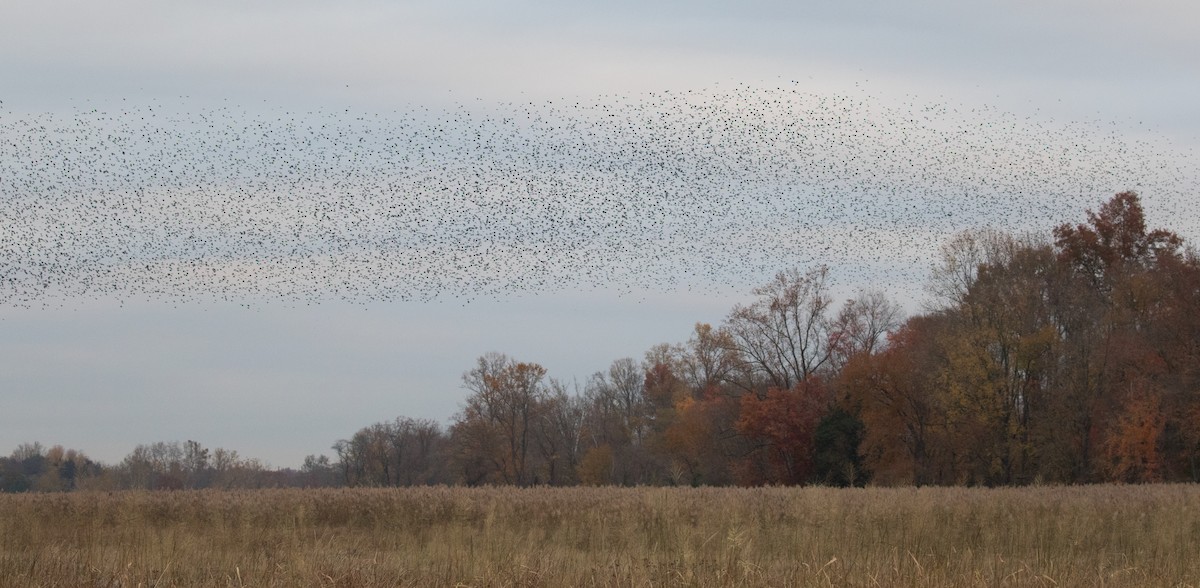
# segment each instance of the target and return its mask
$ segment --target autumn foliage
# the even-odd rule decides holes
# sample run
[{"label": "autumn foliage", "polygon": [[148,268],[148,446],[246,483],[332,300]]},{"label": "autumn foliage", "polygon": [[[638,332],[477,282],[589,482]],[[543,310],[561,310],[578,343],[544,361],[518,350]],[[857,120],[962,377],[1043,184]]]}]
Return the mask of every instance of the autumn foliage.
[{"label": "autumn foliage", "polygon": [[[782,270],[716,326],[699,322],[686,342],[654,346],[641,360],[622,357],[580,383],[559,382],[540,364],[487,353],[462,377],[467,399],[447,430],[434,422],[401,418],[372,425],[335,444],[336,461],[310,456],[301,475],[287,478],[311,485],[398,486],[444,483],[470,485],[862,485],[1019,485],[1045,483],[1200,481],[1200,261],[1179,235],[1164,229],[1148,229],[1139,196],[1125,191],[1086,214],[1086,222],[1057,226],[1049,236],[974,229],[949,238],[929,279],[926,312],[905,319],[883,292],[869,289],[838,305],[830,293],[827,267]],[[12,491],[106,487],[183,488],[246,484],[234,473],[255,470],[219,449],[214,455],[191,443],[142,446],[121,465],[107,469],[76,455],[31,444],[0,460],[0,488]]]},{"label": "autumn foliage", "polygon": [[1200,264],[1178,235],[1165,230],[1147,230],[1139,197],[1123,192],[1088,215],[1088,223],[1055,228],[1053,241],[994,233],[964,234],[947,244],[933,287],[942,305],[934,312],[909,319],[881,353],[855,356],[837,378],[842,397],[863,421],[866,433],[860,448],[878,483],[1021,485],[1038,481],[1070,483],[1107,481],[1140,482],[1200,479],[1195,419],[1200,403],[1196,374],[1200,336]]},{"label": "autumn foliage", "polygon": [[814,376],[798,383],[789,389],[771,388],[761,397],[754,394],[743,394],[740,404],[740,415],[736,424],[737,431],[754,445],[754,452],[739,464],[739,481],[745,484],[777,483],[800,484],[809,481],[813,472],[814,439],[817,426],[831,405],[830,396],[820,379]]}]

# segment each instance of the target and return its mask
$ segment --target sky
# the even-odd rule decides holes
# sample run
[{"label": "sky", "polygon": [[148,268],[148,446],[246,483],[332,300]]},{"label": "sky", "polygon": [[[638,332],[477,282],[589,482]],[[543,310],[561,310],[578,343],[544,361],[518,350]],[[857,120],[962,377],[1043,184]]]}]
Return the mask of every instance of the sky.
[{"label": "sky", "polygon": [[[428,235],[406,247],[449,246],[526,256],[536,270],[526,282],[511,276],[515,264],[468,261],[465,274],[455,273],[442,253],[427,257],[440,285],[408,281],[395,261],[379,261],[414,297],[349,296],[319,280],[305,293],[279,291],[281,301],[212,281],[259,253],[244,242],[226,242],[196,253],[217,278],[189,278],[183,296],[146,296],[165,283],[161,273],[117,273],[109,293],[84,292],[65,269],[58,298],[29,302],[15,277],[0,288],[0,453],[25,441],[74,447],[112,464],[140,443],[192,439],[290,468],[366,425],[404,415],[448,423],[466,396],[460,376],[483,353],[496,351],[546,366],[552,377],[581,383],[619,357],[640,358],[653,344],[684,342],[696,322],[717,323],[756,286],[790,265],[831,264],[840,299],[862,288],[883,288],[913,313],[921,308],[921,285],[939,242],[955,230],[983,225],[1038,230],[1075,219],[1119,189],[1139,189],[1152,224],[1200,238],[1195,199],[1200,142],[1199,5],[1182,1],[900,2],[473,2],[118,0],[112,2],[0,0],[0,145],[0,199],[0,270],[19,277],[22,264],[45,253],[37,237],[87,235],[66,259],[87,270],[88,248],[112,247],[120,232],[102,223],[175,223],[101,199],[100,209],[114,214],[93,225],[91,180],[73,176],[48,183],[37,167],[62,147],[39,138],[30,127],[91,129],[82,144],[98,148],[103,134],[165,131],[190,150],[162,157],[200,172],[167,171],[216,195],[236,192],[255,206],[238,211],[164,183],[143,198],[183,199],[185,210],[224,228],[241,216],[278,228],[335,229],[367,257],[380,246],[379,226],[281,221],[263,193],[283,187],[306,206],[389,205],[377,182],[407,154],[360,163],[335,139],[452,130],[426,146],[465,141],[462,150],[432,156],[430,182],[464,186],[457,170],[482,157],[506,186],[462,190],[454,211],[415,175],[387,175],[415,198],[413,223],[431,221]],[[197,122],[215,117],[237,137],[259,122],[268,138],[296,141],[301,127],[325,124],[344,134],[321,134],[335,160],[302,184],[286,181],[283,164],[318,165],[310,149],[270,161],[263,141],[239,151]],[[522,226],[567,211],[590,240],[566,259],[564,243],[528,245]],[[817,173],[801,188],[763,160],[782,154],[785,172],[810,170],[823,152],[852,163],[854,177]],[[824,142],[815,154],[788,142],[787,125],[801,112],[845,116],[802,135]],[[180,247],[177,235],[140,229],[142,256]],[[893,154],[910,137],[918,144],[905,159],[936,178],[904,178]],[[617,160],[626,167],[637,158],[682,162],[666,170],[594,170]],[[874,215],[808,200],[818,191],[885,212]],[[46,202],[59,226],[29,223],[24,206]],[[725,122],[701,151],[692,148],[706,116]],[[530,212],[510,211],[518,183],[540,200]],[[749,202],[740,215],[690,216],[690,210]],[[481,237],[479,219],[495,221],[515,233],[502,241]],[[507,145],[495,150],[463,137],[480,128]],[[777,137],[778,145],[751,148],[737,141],[743,127],[756,138]],[[718,147],[762,160],[724,167]],[[369,274],[346,273],[340,284],[370,289]],[[613,212],[625,209],[655,218],[655,230]],[[658,250],[656,259],[622,250],[621,242]],[[811,212],[803,219],[779,213],[800,200]],[[565,146],[573,150],[561,161],[534,153]],[[958,150],[972,155],[951,166],[939,157]],[[628,129],[606,122],[607,108],[628,120]],[[331,181],[341,170],[356,177],[350,187]],[[250,282],[278,278],[276,273],[249,271]],[[1006,163],[1035,179],[1012,181]],[[679,228],[675,240],[656,232],[665,224]],[[1037,159],[1048,144],[1066,156]],[[319,273],[349,262],[339,254]],[[598,195],[587,209],[578,195]]]}]

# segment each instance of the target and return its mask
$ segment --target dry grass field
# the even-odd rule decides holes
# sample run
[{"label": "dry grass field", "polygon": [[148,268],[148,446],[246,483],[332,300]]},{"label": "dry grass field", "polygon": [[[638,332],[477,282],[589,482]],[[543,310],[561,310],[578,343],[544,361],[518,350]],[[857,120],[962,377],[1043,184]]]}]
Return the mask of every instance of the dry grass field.
[{"label": "dry grass field", "polygon": [[1200,486],[1038,487],[1022,489],[839,489],[817,488],[711,489],[466,489],[456,488],[92,493],[0,495],[0,586],[128,587],[153,586],[764,586],[1194,586],[1200,584]]}]

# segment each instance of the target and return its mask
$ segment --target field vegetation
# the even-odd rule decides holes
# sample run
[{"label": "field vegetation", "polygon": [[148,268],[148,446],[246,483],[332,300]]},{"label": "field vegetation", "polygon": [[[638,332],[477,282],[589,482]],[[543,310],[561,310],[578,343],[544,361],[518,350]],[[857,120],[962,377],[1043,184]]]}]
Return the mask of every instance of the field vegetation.
[{"label": "field vegetation", "polygon": [[1200,488],[1193,485],[1103,486],[999,488],[578,488],[448,487],[227,491],[23,493],[0,496],[0,586],[237,586],[901,586],[1193,586],[1200,582]]}]

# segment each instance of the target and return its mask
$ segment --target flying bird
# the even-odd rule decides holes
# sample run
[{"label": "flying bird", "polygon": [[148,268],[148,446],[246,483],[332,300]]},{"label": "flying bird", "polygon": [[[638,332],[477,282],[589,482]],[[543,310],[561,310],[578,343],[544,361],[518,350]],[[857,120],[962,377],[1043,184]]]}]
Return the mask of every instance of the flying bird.
[{"label": "flying bird", "polygon": [[92,103],[69,114],[0,114],[0,304],[27,306],[100,297],[239,301],[245,303],[471,299],[570,289],[701,291],[759,283],[785,267],[827,264],[841,284],[884,287],[919,284],[941,241],[956,231],[984,227],[1034,231],[1077,218],[1081,211],[1121,190],[1142,191],[1149,210],[1176,218],[1196,219],[1194,166],[1163,144],[1124,135],[1110,124],[1038,120],[990,107],[810,93],[795,83],[781,87],[742,86],[625,96],[408,107],[382,113],[342,109],[295,111],[227,106],[192,110],[161,102]]}]

